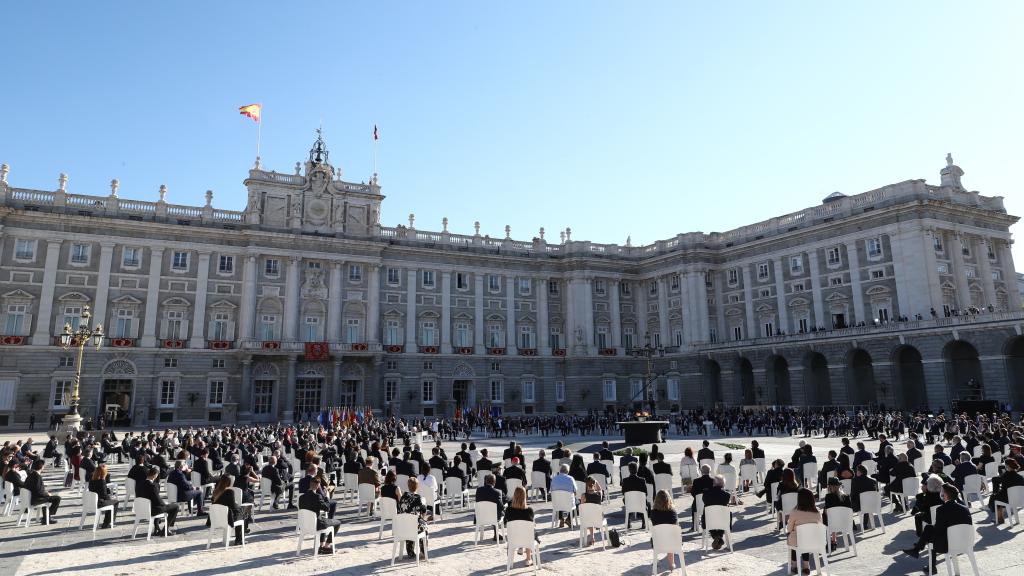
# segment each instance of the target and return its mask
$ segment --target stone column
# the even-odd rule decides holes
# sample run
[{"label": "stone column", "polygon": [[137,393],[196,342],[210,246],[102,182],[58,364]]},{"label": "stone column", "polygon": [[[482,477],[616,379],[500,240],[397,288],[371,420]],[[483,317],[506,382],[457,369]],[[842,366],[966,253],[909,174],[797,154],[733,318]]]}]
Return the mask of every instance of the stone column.
[{"label": "stone column", "polygon": [[996,303],[996,297],[994,280],[992,277],[992,270],[988,255],[991,239],[987,238],[981,238],[974,246],[977,261],[979,264],[979,272],[981,276],[981,281],[985,297],[984,308],[990,305],[994,307]]},{"label": "stone column", "polygon": [[550,354],[550,342],[549,337],[550,333],[548,303],[548,282],[547,278],[542,277],[537,279],[535,283],[537,287],[537,339],[538,353],[545,356]]},{"label": "stone column", "polygon": [[299,268],[301,260],[297,257],[293,257],[288,260],[286,276],[286,297],[284,313],[284,335],[283,340],[293,342],[298,340],[298,324],[300,292],[299,272]]},{"label": "stone column", "polygon": [[696,302],[698,315],[700,323],[700,334],[698,335],[697,342],[706,342],[710,340],[710,323],[707,293],[707,269],[700,269],[695,272],[698,296]]},{"label": "stone column", "polygon": [[483,274],[478,272],[474,274],[474,345],[476,354],[485,354],[484,325],[484,281]]},{"label": "stone column", "polygon": [[577,345],[576,340],[576,323],[578,322],[575,310],[575,301],[576,296],[574,293],[578,280],[574,278],[566,278],[565,285],[564,328],[564,348],[569,356],[574,354],[574,349]]},{"label": "stone column", "polygon": [[856,322],[863,321],[870,324],[871,319],[865,310],[860,277],[860,264],[858,250],[858,241],[846,242],[847,255],[851,282],[854,312],[852,322]]},{"label": "stone column", "polygon": [[593,277],[587,277],[581,282],[583,306],[584,336],[587,350],[589,355],[596,355],[596,344],[594,314],[593,295]]},{"label": "stone column", "polygon": [[52,316],[56,283],[56,277],[59,261],[61,244],[61,240],[47,240],[46,253],[38,316],[36,327],[31,343],[37,346],[47,346],[52,344],[50,334],[53,325]]},{"label": "stone column", "polygon": [[206,307],[208,292],[208,283],[211,253],[207,251],[199,252],[196,287],[193,310],[193,318],[191,327],[192,333],[189,345],[190,348],[205,348],[206,320]]},{"label": "stone column", "polygon": [[452,340],[451,301],[451,271],[444,271],[442,274],[442,303],[441,328],[440,332],[441,336],[441,354],[449,354],[453,353]]},{"label": "stone column", "polygon": [[285,409],[282,417],[284,422],[291,422],[294,420],[295,404],[296,371],[297,365],[297,356],[290,355],[288,358],[287,379],[285,383],[286,391],[286,398]]},{"label": "stone column", "polygon": [[410,269],[407,274],[407,297],[406,320],[406,333],[405,344],[407,353],[418,351],[418,344],[416,336],[416,309],[418,269]]},{"label": "stone column", "polygon": [[1021,299],[1019,291],[1016,288],[1016,274],[1010,242],[1007,240],[1000,242],[1000,253],[999,255],[1004,284],[1007,289],[1009,307],[1010,311],[1020,311],[1021,307]]},{"label": "stone column", "polygon": [[745,263],[742,266],[742,277],[744,293],[746,320],[746,327],[744,333],[745,339],[756,338],[758,335],[758,330],[755,323],[753,293],[753,289],[749,264]]},{"label": "stone column", "polygon": [[[637,328],[638,332],[635,336],[637,340],[633,345],[638,347],[643,344],[645,336],[648,331],[648,318],[646,297],[646,281],[640,278],[635,285],[634,298],[636,305],[635,311],[637,318]],[[689,321],[685,317],[684,322]]]},{"label": "stone column", "polygon": [[956,289],[956,308],[961,311],[967,308],[970,304],[970,294],[966,274],[961,242],[962,237],[960,233],[956,233],[953,237],[951,243],[948,249],[951,250],[953,267],[952,271]]},{"label": "stone column", "polygon": [[515,283],[515,277],[509,274],[506,278],[506,348],[507,354],[512,355],[516,354],[517,349],[516,328],[515,294],[516,290]]},{"label": "stone column", "polygon": [[620,291],[620,281],[616,279],[609,280],[609,288],[610,292],[609,296],[610,300],[609,306],[610,310],[611,334],[611,347],[616,348],[620,353],[622,350],[621,322]]},{"label": "stone column", "polygon": [[660,338],[660,344],[663,346],[669,346],[673,344],[669,319],[668,300],[668,284],[664,276],[657,278],[658,295],[658,314]]},{"label": "stone column", "polygon": [[826,319],[824,303],[822,292],[818,255],[817,250],[813,250],[807,253],[809,264],[811,289],[812,293],[814,316],[814,325],[826,328],[831,328],[831,319]]},{"label": "stone column", "polygon": [[931,308],[934,308],[940,317],[943,312],[943,298],[938,269],[938,263],[934,243],[935,237],[942,237],[941,232],[936,230],[928,230],[921,238],[923,245],[923,255],[926,268],[925,275],[927,286],[924,293],[927,294],[929,309],[921,312],[923,318],[929,318]]},{"label": "stone column", "polygon": [[151,348],[156,346],[156,332],[159,301],[159,292],[162,269],[162,260],[165,248],[152,248],[151,253],[144,321],[143,334],[140,345],[144,348]]},{"label": "stone column", "polygon": [[680,280],[680,294],[682,323],[683,345],[688,347],[693,343],[695,336],[695,323],[698,322],[695,315],[694,296],[692,288],[690,273],[686,268],[679,268],[678,273]]},{"label": "stone column", "polygon": [[106,334],[112,333],[113,326],[108,322],[107,315],[107,310],[109,294],[110,276],[110,272],[112,264],[112,255],[115,244],[112,242],[101,242],[101,250],[96,293],[93,310],[93,325],[99,324],[103,324]]},{"label": "stone column", "polygon": [[240,409],[238,417],[241,422],[251,421],[252,417],[252,359],[248,357],[242,358],[242,373],[240,387],[239,399]]},{"label": "stone column", "polygon": [[368,269],[369,275],[367,293],[367,340],[371,343],[376,343],[380,342],[380,332],[379,328],[380,312],[380,290],[379,286],[380,280],[380,266],[376,264],[369,264]]},{"label": "stone column", "polygon": [[340,396],[341,388],[342,366],[342,360],[336,359],[333,364],[331,390],[331,405],[338,406],[341,402]]},{"label": "stone column", "polygon": [[254,340],[257,286],[256,282],[256,263],[257,259],[255,255],[245,255],[243,274],[242,297],[239,313],[239,341],[250,341]]},{"label": "stone column", "polygon": [[[340,261],[332,261],[330,267],[328,286],[328,307],[325,320],[326,324],[326,340],[333,343],[342,341],[341,322],[343,315],[342,305],[343,301],[342,292],[343,287],[342,272],[344,263]],[[368,325],[371,311],[367,309],[367,334],[370,334]]]},{"label": "stone column", "polygon": [[790,325],[785,293],[785,284],[783,274],[782,258],[773,258],[773,269],[775,278],[776,297],[779,322],[779,329],[788,334],[793,331]]},{"label": "stone column", "polygon": [[723,277],[720,275],[710,271],[705,274],[711,274],[713,279],[713,286],[716,305],[716,317],[717,335],[718,341],[725,341],[729,339],[728,330],[726,323],[725,310],[725,303],[723,299],[722,289]]}]

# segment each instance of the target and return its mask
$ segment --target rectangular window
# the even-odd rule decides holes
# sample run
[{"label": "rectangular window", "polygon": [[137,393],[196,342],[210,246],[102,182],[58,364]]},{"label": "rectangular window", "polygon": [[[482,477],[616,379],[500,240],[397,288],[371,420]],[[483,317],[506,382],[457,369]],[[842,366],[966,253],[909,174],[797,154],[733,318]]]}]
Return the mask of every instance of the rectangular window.
[{"label": "rectangular window", "polygon": [[224,274],[230,274],[234,272],[234,257],[229,255],[220,255],[219,259],[218,272]]},{"label": "rectangular window", "polygon": [[503,381],[499,379],[492,379],[490,382],[490,401],[494,403],[499,403],[503,402]]},{"label": "rectangular window", "polygon": [[680,277],[677,273],[670,276],[670,286],[672,291],[678,291],[680,288]]},{"label": "rectangular window", "polygon": [[960,240],[962,255],[965,256],[970,257],[971,253],[970,246],[968,242],[963,239]]},{"label": "rectangular window", "polygon": [[223,359],[214,359],[212,365],[213,369],[224,369],[226,365],[226,361]]},{"label": "rectangular window", "polygon": [[171,310],[167,312],[167,339],[174,340],[179,340],[182,336],[182,329],[184,318],[184,312],[179,310]]},{"label": "rectangular window", "polygon": [[876,270],[871,270],[871,278],[874,279],[881,279],[885,278],[885,273],[884,269],[874,269]]},{"label": "rectangular window", "polygon": [[559,328],[552,328],[549,336],[550,340],[550,344],[553,349],[558,349],[562,348],[561,332]]},{"label": "rectangular window", "polygon": [[461,272],[456,272],[456,288],[459,290],[465,290],[469,288],[468,281],[468,275]]},{"label": "rectangular window", "polygon": [[603,380],[603,397],[604,401],[608,402],[612,402],[616,401],[616,380],[613,378],[607,378]]},{"label": "rectangular window", "polygon": [[136,268],[140,266],[141,254],[141,249],[132,247],[124,247],[122,250],[122,266],[128,268]]},{"label": "rectangular window", "polygon": [[557,281],[553,280],[548,280],[548,291],[549,295],[555,296],[559,295],[559,285]]},{"label": "rectangular window", "polygon": [[965,271],[966,277],[971,278],[975,278],[976,276],[976,270],[973,268],[965,268]]},{"label": "rectangular window", "polygon": [[58,366],[61,368],[70,368],[74,367],[74,358],[71,356],[62,356],[59,360]]},{"label": "rectangular window", "polygon": [[798,282],[793,284],[792,288],[793,292],[803,292],[805,289],[805,284],[802,282]]},{"label": "rectangular window", "polygon": [[228,332],[230,318],[228,313],[214,313],[213,334],[213,340],[218,341],[225,341],[229,339]]},{"label": "rectangular window", "polygon": [[737,294],[730,294],[726,300],[730,303],[736,303],[740,302],[740,296]]},{"label": "rectangular window", "polygon": [[765,280],[769,278],[769,266],[766,262],[758,265],[758,271],[757,275],[759,280]]},{"label": "rectangular window", "polygon": [[434,271],[428,270],[424,270],[422,273],[422,283],[424,287],[431,288],[435,287],[435,280]]},{"label": "rectangular window", "polygon": [[947,274],[948,272],[948,266],[945,264],[938,264],[936,268],[938,273],[943,274]]},{"label": "rectangular window", "polygon": [[188,270],[188,252],[182,251],[174,251],[172,258],[172,269],[177,270]]},{"label": "rectangular window", "polygon": [[628,350],[634,347],[635,328],[631,326],[623,327],[623,332],[622,337],[623,341],[622,346]]},{"label": "rectangular window", "polygon": [[793,256],[790,260],[792,274],[803,274],[803,265],[802,256]]},{"label": "rectangular window", "polygon": [[934,250],[940,253],[944,251],[944,247],[942,237],[938,235],[933,237],[933,242]]},{"label": "rectangular window", "polygon": [[770,337],[774,335],[775,331],[774,326],[772,322],[765,322],[763,325],[763,333],[765,337]]},{"label": "rectangular window", "polygon": [[555,401],[560,403],[565,401],[565,382],[562,380],[556,380],[554,384]]},{"label": "rectangular window", "polygon": [[533,403],[535,400],[535,381],[531,379],[527,380],[522,380],[522,403]]},{"label": "rectangular window", "polygon": [[594,291],[596,295],[600,296],[604,296],[606,293],[606,287],[605,280],[601,279],[594,279]]},{"label": "rectangular window", "polygon": [[116,323],[114,328],[113,337],[116,338],[131,338],[133,335],[134,311],[130,309],[118,309],[116,312]]},{"label": "rectangular window", "polygon": [[735,269],[729,269],[727,275],[727,283],[731,286],[735,286],[738,282],[738,271]]},{"label": "rectangular window", "polygon": [[430,380],[423,380],[421,387],[421,403],[434,403],[435,401],[434,381]]},{"label": "rectangular window", "polygon": [[455,347],[468,347],[472,346],[471,332],[468,322],[457,322],[455,325]]},{"label": "rectangular window", "polygon": [[525,296],[529,296],[532,292],[532,280],[529,278],[518,278],[518,286],[519,294]]},{"label": "rectangular window", "polygon": [[742,332],[742,327],[738,325],[733,327],[733,340],[738,341],[743,339]]},{"label": "rectangular window", "polygon": [[764,288],[759,290],[759,297],[762,298],[767,298],[771,296],[771,290],[767,288]]},{"label": "rectangular window", "polygon": [[400,270],[397,268],[387,268],[387,283],[390,285],[400,285]]},{"label": "rectangular window", "polygon": [[488,288],[490,292],[499,292],[501,288],[500,283],[501,277],[496,275],[488,275]]},{"label": "rectangular window", "polygon": [[386,320],[386,322],[384,337],[384,345],[398,345],[402,344],[400,324],[399,320],[391,319]]},{"label": "rectangular window", "polygon": [[261,315],[261,322],[260,333],[262,341],[272,341],[276,340],[276,331],[277,315]]},{"label": "rectangular window", "polygon": [[88,244],[74,243],[71,248],[71,262],[77,264],[87,264],[89,261],[89,250],[90,246]]},{"label": "rectangular window", "polygon": [[491,361],[490,364],[490,370],[493,372],[500,372],[500,362],[498,361]]},{"label": "rectangular window", "polygon": [[867,243],[868,256],[872,258],[876,258],[882,256],[882,243],[880,238],[870,238]]},{"label": "rectangular window", "polygon": [[15,259],[20,260],[33,260],[36,242],[32,240],[17,239],[15,245]]},{"label": "rectangular window", "polygon": [[658,291],[658,282],[655,280],[651,280],[649,283],[649,295],[653,296],[657,295]]},{"label": "rectangular window", "polygon": [[887,307],[882,307],[877,310],[877,320],[883,323],[888,322],[890,319],[889,311]]},{"label": "rectangular window", "polygon": [[54,382],[53,407],[56,408],[67,408],[70,404],[70,398],[73,384],[71,379],[62,379]]},{"label": "rectangular window", "polygon": [[359,343],[363,342],[363,339],[360,319],[356,318],[346,319],[346,342],[351,343]]},{"label": "rectangular window", "polygon": [[269,277],[278,277],[280,273],[280,260],[272,258],[265,259],[265,275]]},{"label": "rectangular window", "polygon": [[322,269],[322,264],[320,261],[310,260],[312,261],[307,261],[307,269],[319,270]]},{"label": "rectangular window", "polygon": [[355,282],[362,281],[362,266],[358,264],[351,264],[349,267],[349,280]]},{"label": "rectangular window", "polygon": [[631,296],[631,284],[625,280],[620,283],[620,294],[623,296]]},{"label": "rectangular window", "polygon": [[993,280],[1002,280],[1001,270],[992,270],[991,275]]},{"label": "rectangular window", "polygon": [[385,385],[385,402],[390,403],[395,402],[398,393],[399,383],[397,380],[391,379],[386,379],[384,383]]},{"label": "rectangular window", "polygon": [[532,326],[524,325],[520,327],[519,348],[532,349],[536,347],[535,345],[534,330]]},{"label": "rectangular window", "polygon": [[829,277],[829,285],[832,286],[839,286],[843,285],[843,278],[844,277],[840,276]]},{"label": "rectangular window", "polygon": [[643,379],[639,378],[630,378],[630,402],[639,402],[643,401],[644,383]]},{"label": "rectangular window", "polygon": [[717,342],[717,334],[716,329],[712,328],[709,331],[709,340],[712,344]]},{"label": "rectangular window", "polygon": [[7,316],[3,335],[10,336],[21,336],[26,327],[25,322],[27,307],[26,305],[9,305],[7,309]]},{"label": "rectangular window", "polygon": [[666,382],[667,386],[667,396],[670,401],[677,401],[679,398],[679,378],[669,377]]},{"label": "rectangular window", "polygon": [[651,334],[652,338],[652,343],[654,347],[661,347],[661,336],[660,332],[655,332]]},{"label": "rectangular window", "polygon": [[82,311],[82,306],[66,306],[64,309],[64,319],[63,324],[70,325],[72,330],[77,330],[80,324]]},{"label": "rectangular window", "polygon": [[212,407],[219,407],[223,405],[225,382],[222,380],[213,380],[209,382],[208,405]]},{"label": "rectangular window", "polygon": [[492,324],[488,326],[488,346],[492,348],[500,348],[504,347],[504,330],[503,326],[496,324]]},{"label": "rectangular window", "polygon": [[605,326],[598,326],[596,334],[596,344],[598,348],[609,348],[608,337],[608,328]]},{"label": "rectangular window", "polygon": [[176,399],[176,382],[173,380],[162,380],[160,384],[159,406],[162,408],[165,407],[174,407]]},{"label": "rectangular window", "polygon": [[426,346],[437,346],[437,331],[435,322],[431,321],[422,322],[421,329],[421,345]]},{"label": "rectangular window", "polygon": [[422,368],[424,372],[429,372],[433,371],[434,367],[432,361],[424,361],[422,365]]},{"label": "rectangular window", "polygon": [[682,331],[678,329],[673,331],[673,337],[674,345],[681,347],[683,344],[683,340]]},{"label": "rectangular window", "polygon": [[841,262],[840,251],[838,247],[834,247],[827,250],[827,264],[830,266],[838,266]]},{"label": "rectangular window", "polygon": [[164,361],[164,367],[167,368],[175,368],[178,366],[178,362],[177,358],[165,358]]},{"label": "rectangular window", "polygon": [[387,360],[385,364],[387,370],[392,371],[397,370],[398,364],[399,363],[395,360]]},{"label": "rectangular window", "polygon": [[798,319],[798,329],[800,333],[805,333],[809,332],[809,322],[808,318],[804,317]]},{"label": "rectangular window", "polygon": [[320,318],[315,316],[308,316],[304,318],[303,342],[315,342],[320,340],[319,333],[319,328]]}]

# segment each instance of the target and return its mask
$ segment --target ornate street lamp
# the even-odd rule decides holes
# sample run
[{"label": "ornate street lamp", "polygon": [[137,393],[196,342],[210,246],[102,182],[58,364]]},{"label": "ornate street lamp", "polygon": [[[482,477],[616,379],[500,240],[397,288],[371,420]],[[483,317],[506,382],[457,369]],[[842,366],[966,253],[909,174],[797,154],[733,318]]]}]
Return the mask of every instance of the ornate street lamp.
[{"label": "ornate street lamp", "polygon": [[[648,331],[645,335],[645,342],[644,346],[631,348],[628,352],[629,355],[636,358],[646,358],[646,376],[644,385],[641,391],[641,407],[648,396],[648,390],[656,381],[656,376],[653,372],[653,359],[655,356],[662,357],[665,353],[665,348],[661,346],[653,346],[651,343],[650,333]],[[630,400],[635,403],[638,400],[634,397]]]},{"label": "ornate street lamp", "polygon": [[82,417],[79,413],[79,390],[84,351],[91,341],[93,348],[98,351],[102,347],[104,335],[102,324],[98,324],[93,328],[89,327],[91,316],[90,306],[86,305],[81,315],[81,321],[77,329],[73,329],[71,325],[66,323],[60,337],[62,348],[66,351],[72,348],[77,348],[77,352],[75,364],[75,373],[72,384],[69,412],[63,417],[63,425],[67,429],[76,431],[80,429]]}]

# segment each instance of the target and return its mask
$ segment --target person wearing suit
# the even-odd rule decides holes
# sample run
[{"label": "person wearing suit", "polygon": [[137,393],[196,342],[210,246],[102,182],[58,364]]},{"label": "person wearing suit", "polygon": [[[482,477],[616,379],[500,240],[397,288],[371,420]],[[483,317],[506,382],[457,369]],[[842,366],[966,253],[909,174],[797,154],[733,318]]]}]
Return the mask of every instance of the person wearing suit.
[{"label": "person wearing suit", "polygon": [[973,525],[970,509],[959,502],[960,491],[953,485],[947,483],[942,486],[940,494],[943,504],[936,510],[934,526],[925,526],[919,539],[912,548],[903,550],[904,553],[916,558],[920,558],[920,553],[930,542],[932,546],[931,568],[934,572],[935,554],[948,553],[947,529],[954,525]]},{"label": "person wearing suit", "polygon": [[589,476],[593,474],[600,474],[604,475],[606,479],[609,477],[609,472],[606,465],[601,462],[601,457],[600,452],[594,452],[593,461],[587,465],[586,471],[586,475]]},{"label": "person wearing suit", "polygon": [[916,534],[919,536],[923,533],[923,527],[928,524],[932,524],[931,513],[931,507],[943,504],[940,493],[943,483],[942,479],[937,475],[933,475],[926,478],[924,491],[915,496],[915,502],[911,511],[914,517]]},{"label": "person wearing suit", "polygon": [[976,466],[971,461],[970,453],[963,451],[959,453],[959,463],[950,475],[954,481],[954,485],[961,491],[964,487],[964,479],[968,476],[973,475],[978,473]]},{"label": "person wearing suit", "polygon": [[1002,508],[995,509],[995,502],[1009,502],[1009,498],[1008,491],[1011,487],[1024,485],[1024,479],[1019,475],[1020,466],[1016,460],[1008,458],[1005,462],[1005,471],[999,476],[992,479],[992,493],[988,503],[989,509],[996,511],[996,524],[1001,524],[1004,519],[1003,513],[1006,510]]},{"label": "person wearing suit", "polygon": [[488,453],[487,449],[482,449],[480,452],[481,455],[476,464],[477,471],[489,471],[493,470],[493,463],[488,457]]},{"label": "person wearing suit", "polygon": [[13,495],[20,495],[20,492],[24,485],[20,472],[22,465],[21,461],[16,458],[11,458],[7,466],[8,467],[3,479],[7,482],[11,482],[14,488],[13,491]]},{"label": "person wearing suit", "polygon": [[519,464],[520,462],[518,457],[514,456],[511,459],[512,464],[504,473],[504,477],[506,480],[511,479],[519,479],[524,487],[527,483],[526,474],[524,469]]},{"label": "person wearing suit", "polygon": [[[153,466],[149,468],[146,481],[136,485],[136,499],[148,499],[151,503],[151,512],[154,516],[160,514],[167,514],[168,535],[174,534],[173,529],[180,506],[176,503],[166,503],[160,495],[157,483],[160,473],[159,467]],[[163,534],[158,524],[154,526],[156,533]]]},{"label": "person wearing suit", "polygon": [[278,500],[284,491],[284,482],[276,465],[276,458],[272,455],[261,471],[261,477],[271,481],[272,505],[272,509],[278,509]]},{"label": "person wearing suit", "polygon": [[698,463],[701,461],[709,459],[711,460],[715,460],[715,456],[714,451],[709,448],[709,443],[706,439],[702,443],[702,448],[698,450],[697,459]]},{"label": "person wearing suit", "polygon": [[[22,487],[30,494],[30,501],[33,505],[45,503],[50,503],[49,516],[49,524],[57,523],[54,517],[61,501],[61,496],[52,495],[46,490],[44,481],[42,477],[42,471],[45,466],[45,460],[41,458],[34,461]],[[24,499],[26,495],[22,494],[20,498]]]},{"label": "person wearing suit", "polygon": [[863,442],[857,442],[857,450],[854,454],[853,459],[852,466],[855,470],[863,461],[873,460],[873,456],[870,452],[866,450]]},{"label": "person wearing suit", "polygon": [[502,458],[504,460],[509,460],[515,455],[515,451],[516,445],[515,440],[509,443],[509,447],[504,450]]},{"label": "person wearing suit", "polygon": [[[897,463],[892,469],[890,473],[892,480],[887,487],[887,491],[889,494],[902,492],[902,483],[904,479],[916,477],[916,473],[913,467],[910,463],[906,454],[900,454]],[[902,513],[903,509],[901,502],[897,501],[894,504],[894,509]]]},{"label": "person wearing suit", "polygon": [[625,453],[621,458],[620,456],[619,467],[627,467],[631,463],[637,462],[638,460],[633,454],[632,448],[626,448]]},{"label": "person wearing suit", "polygon": [[108,486],[109,478],[106,464],[100,464],[95,470],[88,483],[88,491],[93,492],[97,494],[97,510],[107,506],[114,506],[114,511],[104,513],[104,520],[100,528],[111,528],[112,523],[116,521],[116,514],[118,502],[115,496]]},{"label": "person wearing suit", "polygon": [[[721,505],[722,506],[728,506],[730,501],[730,496],[724,489],[724,478],[720,475],[716,475],[713,479],[713,485],[709,488],[705,490],[701,496],[705,509],[709,506]],[[712,546],[715,550],[720,549],[724,543],[724,530],[711,530],[710,533],[713,539]],[[701,522],[702,527],[706,525],[702,517]],[[730,525],[731,523],[731,512],[730,514]]]},{"label": "person wearing suit", "polygon": [[867,492],[878,490],[878,483],[868,475],[866,468],[863,466],[856,467],[856,475],[851,481],[851,495],[850,493],[851,505],[855,513],[861,511],[860,500],[860,494]]},{"label": "person wearing suit", "polygon": [[539,450],[537,459],[532,463],[532,472],[542,472],[545,476],[545,481],[544,492],[546,498],[550,489],[552,473],[551,462],[545,458],[545,450]]},{"label": "person wearing suit", "polygon": [[200,456],[195,462],[192,468],[193,471],[200,473],[200,482],[202,486],[213,482],[213,470],[209,456],[209,452],[207,449],[203,449],[200,454]]},{"label": "person wearing suit", "polygon": [[[318,531],[331,527],[336,534],[341,523],[339,520],[322,517],[321,513],[329,513],[331,508],[330,503],[321,490],[321,483],[319,478],[315,477],[310,480],[310,489],[299,497],[299,509],[313,512],[316,516],[316,527]],[[322,535],[320,543],[321,547],[320,553],[330,552],[330,547],[325,547],[326,539],[326,535]]]},{"label": "person wearing suit", "polygon": [[664,453],[659,452],[656,458],[656,462],[652,466],[652,471],[655,476],[659,474],[667,474],[671,475],[673,472],[670,464],[666,463],[664,460]]},{"label": "person wearing suit", "polygon": [[[487,474],[484,479],[484,484],[476,489],[476,502],[491,502],[495,504],[497,511],[497,520],[501,522],[504,512],[504,505],[505,495],[500,491],[495,488],[495,476],[492,474]],[[497,531],[495,527],[495,534],[494,538],[497,542]]]},{"label": "person wearing suit", "polygon": [[[248,532],[251,521],[251,507],[247,507],[243,509],[240,502],[236,500],[234,491],[231,489],[232,485],[232,480],[230,476],[222,475],[216,484],[213,492],[212,503],[225,506],[228,510],[228,524],[233,525],[237,520],[242,519],[244,520],[245,531]],[[234,546],[242,545],[242,527],[235,527],[235,533]]]},{"label": "person wearing suit", "polygon": [[701,476],[693,480],[689,491],[694,500],[691,505],[691,509],[694,516],[694,522],[697,522],[696,513],[696,506],[697,498],[702,498],[704,492],[713,487],[714,481],[710,476],[710,467],[706,465],[701,465],[700,470]]},{"label": "person wearing suit", "polygon": [[201,516],[205,515],[204,506],[205,495],[203,491],[195,488],[189,479],[185,474],[186,470],[183,461],[177,460],[174,465],[174,470],[168,475],[167,482],[177,487],[177,502],[187,502],[190,509],[193,499],[197,504],[197,514]]},{"label": "person wearing suit", "polygon": [[456,455],[453,460],[453,465],[444,470],[443,477],[446,481],[449,478],[459,478],[461,483],[462,489],[465,490],[468,486],[468,478],[465,472],[459,467],[463,462],[462,457],[457,454]]},{"label": "person wearing suit", "polygon": [[614,455],[610,449],[607,441],[602,441],[602,448],[598,451],[599,459],[602,460],[614,460]]}]

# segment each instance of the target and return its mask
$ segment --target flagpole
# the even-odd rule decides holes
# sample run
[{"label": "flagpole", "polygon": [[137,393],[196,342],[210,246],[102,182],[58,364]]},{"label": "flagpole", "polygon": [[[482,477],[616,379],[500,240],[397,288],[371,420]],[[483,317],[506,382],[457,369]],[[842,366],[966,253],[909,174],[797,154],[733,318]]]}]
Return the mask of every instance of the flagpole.
[{"label": "flagpole", "polygon": [[258,122],[257,121],[258,127],[257,150],[257,155],[256,157],[258,166],[260,159],[261,132],[262,124],[262,103],[260,103],[260,115],[259,113],[260,118]]},{"label": "flagpole", "polygon": [[375,124],[374,129],[374,134],[373,157],[373,175],[376,176],[377,174],[377,150],[378,140],[377,131],[377,127]]}]

